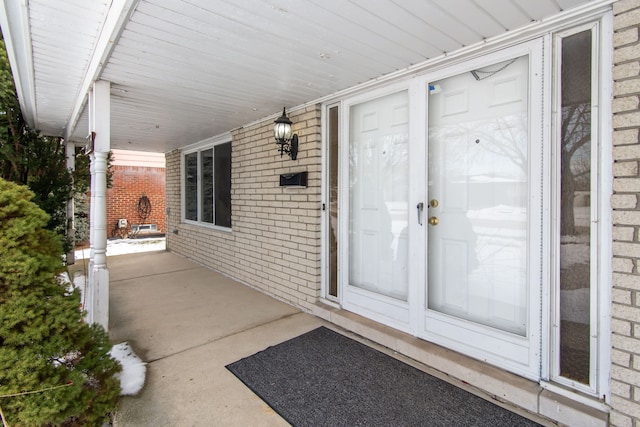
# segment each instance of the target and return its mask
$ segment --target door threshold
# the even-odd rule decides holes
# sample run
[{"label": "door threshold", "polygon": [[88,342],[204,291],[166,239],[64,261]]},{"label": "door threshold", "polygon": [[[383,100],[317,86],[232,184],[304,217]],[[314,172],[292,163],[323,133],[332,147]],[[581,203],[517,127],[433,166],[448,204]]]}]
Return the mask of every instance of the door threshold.
[{"label": "door threshold", "polygon": [[320,302],[310,307],[311,313],[331,323],[366,339],[394,353],[406,362],[430,374],[543,425],[551,426],[559,424],[599,427],[607,427],[609,415],[608,411],[574,400],[545,388],[539,384],[496,367],[394,329],[348,311]]}]

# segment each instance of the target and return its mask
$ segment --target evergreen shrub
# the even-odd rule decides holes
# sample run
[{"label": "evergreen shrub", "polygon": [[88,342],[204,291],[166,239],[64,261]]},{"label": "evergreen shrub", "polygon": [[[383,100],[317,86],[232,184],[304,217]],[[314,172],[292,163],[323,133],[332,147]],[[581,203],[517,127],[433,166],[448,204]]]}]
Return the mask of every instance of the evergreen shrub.
[{"label": "evergreen shrub", "polygon": [[9,426],[99,426],[108,420],[108,416],[116,407],[120,390],[119,380],[113,376],[122,368],[109,354],[111,347],[105,330],[97,324],[89,325],[83,321],[79,292],[59,278],[64,269],[61,239],[53,232],[45,229],[50,217],[32,201],[33,193],[25,187],[0,179],[0,408]]}]

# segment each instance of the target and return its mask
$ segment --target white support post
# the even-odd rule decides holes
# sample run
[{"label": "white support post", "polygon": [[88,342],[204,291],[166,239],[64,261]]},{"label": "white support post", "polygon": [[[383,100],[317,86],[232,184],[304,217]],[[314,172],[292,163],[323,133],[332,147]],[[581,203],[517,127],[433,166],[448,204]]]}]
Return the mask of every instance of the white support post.
[{"label": "white support post", "polygon": [[[75,263],[75,220],[74,193],[72,189],[69,195],[69,199],[67,201],[66,215],[67,223],[67,235],[71,243],[71,247],[66,256],[66,261],[69,266]],[[65,146],[66,152],[66,167],[72,173],[75,169],[75,144],[67,141]]]},{"label": "white support post", "polygon": [[87,321],[91,323],[98,323],[108,330],[109,314],[109,273],[106,256],[107,228],[106,189],[107,159],[110,148],[110,83],[106,81],[96,81],[93,86],[92,94],[89,99],[90,117],[90,135],[92,135],[93,148],[91,160],[91,256],[89,278],[87,285],[87,304],[88,316]]},{"label": "white support post", "polygon": [[[89,213],[89,261],[85,288],[84,303],[84,308],[86,311],[86,322],[90,324],[94,323],[94,288],[95,288],[93,267],[94,263],[94,245],[95,241],[94,236],[95,204],[94,200],[95,190],[95,168],[94,153],[90,152],[90,190]],[[92,101],[93,96],[91,92],[89,95],[89,103],[90,117],[89,121],[91,124],[92,108],[93,110]],[[89,128],[91,130],[93,127],[90,123]]]}]

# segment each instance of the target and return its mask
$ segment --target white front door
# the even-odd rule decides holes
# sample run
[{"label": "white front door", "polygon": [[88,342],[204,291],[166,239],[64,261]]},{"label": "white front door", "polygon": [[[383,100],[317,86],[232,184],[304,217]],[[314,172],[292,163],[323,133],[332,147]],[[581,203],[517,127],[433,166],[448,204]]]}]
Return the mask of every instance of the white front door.
[{"label": "white front door", "polygon": [[534,201],[539,197],[540,176],[539,147],[542,139],[537,115],[542,106],[533,104],[538,71],[539,55],[533,43],[528,49],[495,55],[476,62],[474,68],[429,81],[427,125],[428,129],[427,278],[423,324],[421,336],[479,358],[503,365],[529,377],[538,377],[540,282],[539,263],[540,249],[539,223],[531,224],[539,216],[540,204]]},{"label": "white front door", "polygon": [[403,86],[345,102],[346,118],[342,133],[348,144],[342,146],[341,207],[342,240],[340,301],[345,309],[532,378],[539,377],[541,314],[541,191],[543,126],[542,121],[542,40],[537,40],[410,80]]}]

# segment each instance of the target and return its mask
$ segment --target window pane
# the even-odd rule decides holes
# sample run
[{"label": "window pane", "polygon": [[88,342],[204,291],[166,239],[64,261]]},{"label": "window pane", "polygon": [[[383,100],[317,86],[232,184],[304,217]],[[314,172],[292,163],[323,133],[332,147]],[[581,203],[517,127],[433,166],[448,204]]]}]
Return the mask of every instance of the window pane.
[{"label": "window pane", "polygon": [[350,253],[350,284],[354,286],[404,301],[408,299],[408,206],[409,188],[408,159],[409,123],[407,90],[350,107],[351,108],[350,123],[350,207],[349,211],[350,237],[349,247]]},{"label": "window pane", "polygon": [[337,257],[338,253],[338,134],[338,107],[332,107],[329,111],[329,190],[329,274],[329,281],[328,292],[330,296],[338,297],[337,265],[338,261]]},{"label": "window pane", "polygon": [[213,149],[209,149],[201,152],[201,173],[202,177],[201,194],[201,211],[200,222],[213,223]]},{"label": "window pane", "polygon": [[231,227],[231,142],[215,146],[215,224],[224,227]]},{"label": "window pane", "polygon": [[530,61],[527,55],[433,82],[429,85],[428,128],[428,198],[430,202],[427,208],[428,216],[439,221],[428,227],[428,309],[522,336],[527,336],[530,285],[528,268],[529,246],[528,230],[529,204],[529,104],[528,89]]},{"label": "window pane", "polygon": [[185,155],[185,219],[197,221],[198,217],[197,198],[198,198],[197,189],[198,180],[197,167],[197,153],[193,153]]},{"label": "window pane", "polygon": [[591,32],[585,31],[562,40],[562,66],[561,73],[562,95],[561,162],[560,242],[560,375],[587,384],[589,383],[590,349],[590,242],[591,120]]}]

